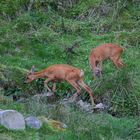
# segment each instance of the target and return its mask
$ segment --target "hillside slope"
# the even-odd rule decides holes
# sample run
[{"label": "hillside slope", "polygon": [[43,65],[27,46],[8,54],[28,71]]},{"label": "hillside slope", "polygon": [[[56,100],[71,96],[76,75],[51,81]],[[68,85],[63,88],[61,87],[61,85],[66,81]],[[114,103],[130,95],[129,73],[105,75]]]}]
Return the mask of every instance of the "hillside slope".
[{"label": "hillside slope", "polygon": [[[0,109],[14,109],[22,113],[25,117],[30,115],[39,116],[43,116],[62,121],[69,126],[65,132],[54,132],[44,125],[40,130],[36,130],[28,128],[24,131],[11,131],[0,126],[0,139],[11,140],[20,139],[35,140],[60,140],[64,139],[71,140],[122,140],[128,140],[132,139],[139,140],[140,136],[139,127],[140,121],[139,117],[140,113],[140,11],[140,7],[139,0],[55,0],[0,0]],[[58,63],[70,64],[76,67],[83,69],[85,73],[85,82],[92,90],[96,97],[97,103],[101,102],[109,106],[109,109],[105,111],[94,113],[81,112],[73,105],[66,110],[62,105],[55,104],[56,107],[52,109],[49,104],[39,101],[35,101],[32,97],[36,94],[44,93],[44,87],[43,83],[44,79],[37,80],[29,84],[24,84],[27,72],[31,69],[32,65],[35,65],[35,70],[38,71],[53,64],[60,64]],[[105,61],[103,64],[103,78],[93,79],[90,67],[89,66],[88,59],[91,49],[103,43],[113,43],[118,44],[125,49],[122,58],[127,67],[117,70],[110,61]],[[67,82],[57,83],[57,100],[72,95],[75,91]],[[88,102],[89,98],[83,90],[80,98]],[[17,102],[11,99],[16,97]]]},{"label": "hillside slope", "polygon": [[[27,85],[22,85],[27,71],[32,67],[30,66],[35,65],[37,71],[50,65],[61,63],[67,63],[77,67],[82,68],[85,72],[85,81],[92,89],[99,100],[105,100],[104,96],[109,96],[111,97],[104,102],[111,102],[114,111],[121,115],[134,115],[139,114],[139,100],[140,96],[139,94],[140,88],[139,86],[140,82],[139,77],[140,63],[139,59],[140,53],[140,36],[139,27],[140,19],[139,10],[140,8],[137,0],[131,1],[105,1],[89,0],[85,2],[84,0],[74,1],[73,0],[70,6],[68,0],[64,3],[61,1],[44,1],[43,3],[40,1],[32,3],[25,0],[22,3],[17,0],[15,1],[2,0],[0,7],[1,16],[0,21],[0,73],[1,77],[0,79],[1,87],[5,95],[10,95],[19,94],[25,96],[25,92],[29,94],[39,92],[42,90],[42,81],[37,83],[35,81],[31,86]],[[116,70],[112,63],[108,61],[104,63],[104,75],[103,79],[93,80],[88,62],[88,57],[91,49],[102,43],[115,43],[121,45],[125,50],[123,56],[123,61],[127,64],[127,68],[120,70]],[[71,88],[67,83],[58,84],[58,93],[64,93]],[[75,45],[73,53],[67,51],[67,49]]]}]

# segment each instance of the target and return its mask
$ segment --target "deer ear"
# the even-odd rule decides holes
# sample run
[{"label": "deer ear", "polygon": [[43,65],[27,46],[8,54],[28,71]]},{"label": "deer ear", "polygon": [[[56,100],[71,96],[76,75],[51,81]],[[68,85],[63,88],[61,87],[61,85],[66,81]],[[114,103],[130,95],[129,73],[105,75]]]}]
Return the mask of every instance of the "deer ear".
[{"label": "deer ear", "polygon": [[31,73],[34,73],[35,71],[35,66],[33,65],[31,69]]}]

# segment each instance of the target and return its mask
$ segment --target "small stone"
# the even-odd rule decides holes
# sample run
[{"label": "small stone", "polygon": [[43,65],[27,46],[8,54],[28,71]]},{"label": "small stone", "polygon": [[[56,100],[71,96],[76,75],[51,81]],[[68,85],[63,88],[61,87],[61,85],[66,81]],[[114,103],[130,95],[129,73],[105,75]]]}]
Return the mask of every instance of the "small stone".
[{"label": "small stone", "polygon": [[105,109],[107,107],[102,103],[97,104],[94,108],[97,109]]},{"label": "small stone", "polygon": [[33,98],[33,100],[45,102],[47,102],[47,103],[55,101],[55,97],[54,93],[50,92],[46,92],[46,93],[34,95]]},{"label": "small stone", "polygon": [[83,111],[85,111],[91,113],[94,111],[92,109],[94,108],[89,104],[91,103],[84,102],[81,100],[80,99],[77,103],[77,106]]},{"label": "small stone", "polygon": [[42,125],[41,121],[37,118],[33,116],[29,116],[31,117],[27,117],[25,120],[27,126],[31,128],[40,129]]}]

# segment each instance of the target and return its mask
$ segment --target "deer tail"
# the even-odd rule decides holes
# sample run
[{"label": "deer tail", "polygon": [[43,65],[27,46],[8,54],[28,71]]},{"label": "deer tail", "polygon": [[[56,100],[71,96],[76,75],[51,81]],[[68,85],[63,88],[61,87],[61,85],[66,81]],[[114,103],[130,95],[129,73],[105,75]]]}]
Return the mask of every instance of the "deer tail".
[{"label": "deer tail", "polygon": [[81,68],[80,73],[80,77],[83,77],[84,76],[84,72]]}]

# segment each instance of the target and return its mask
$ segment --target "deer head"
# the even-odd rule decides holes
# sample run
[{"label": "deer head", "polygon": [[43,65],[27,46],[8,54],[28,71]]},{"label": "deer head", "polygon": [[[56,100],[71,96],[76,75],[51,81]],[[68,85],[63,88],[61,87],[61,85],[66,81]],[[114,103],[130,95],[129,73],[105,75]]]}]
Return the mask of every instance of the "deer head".
[{"label": "deer head", "polygon": [[93,73],[94,76],[96,77],[100,77],[102,74],[102,69],[98,67],[95,67]]},{"label": "deer head", "polygon": [[24,83],[28,83],[32,82],[35,78],[34,71],[35,73],[35,66],[32,66],[31,70],[28,72],[25,80]]}]

